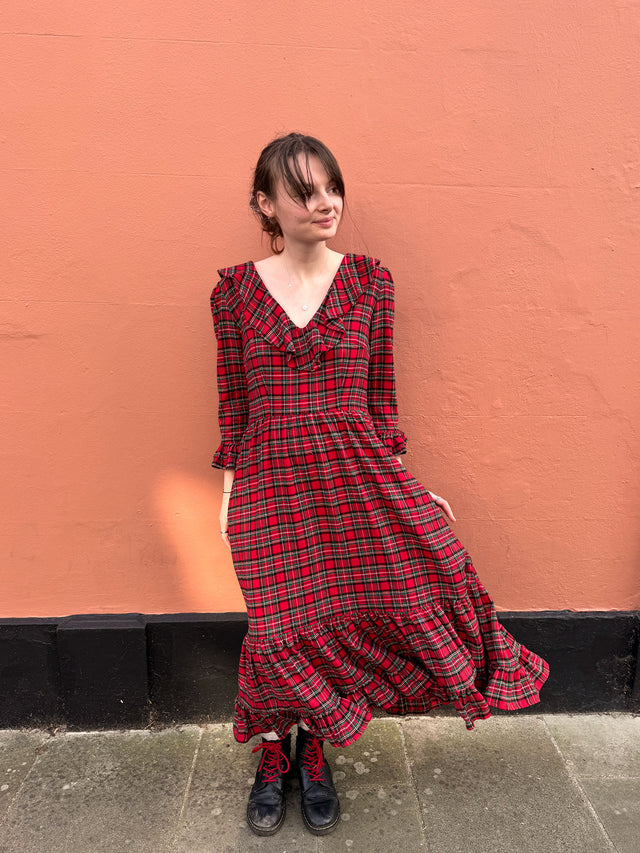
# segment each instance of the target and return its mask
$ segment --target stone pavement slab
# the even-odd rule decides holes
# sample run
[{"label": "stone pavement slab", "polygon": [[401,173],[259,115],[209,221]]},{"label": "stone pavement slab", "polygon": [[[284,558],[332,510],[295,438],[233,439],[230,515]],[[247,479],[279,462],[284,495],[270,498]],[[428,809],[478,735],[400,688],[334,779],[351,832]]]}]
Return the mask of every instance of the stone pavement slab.
[{"label": "stone pavement slab", "polygon": [[474,731],[467,731],[458,720],[408,720],[403,723],[410,763],[423,813],[429,850],[461,853],[552,853],[568,851],[583,853],[609,853],[611,846],[577,787],[572,781],[542,719],[510,717],[477,723]]},{"label": "stone pavement slab", "polygon": [[614,847],[618,853],[637,853],[640,849],[640,779],[586,779],[581,784],[586,794]]},{"label": "stone pavement slab", "polygon": [[568,771],[589,801],[604,829],[618,853],[640,853],[640,717],[621,714],[544,716],[545,722],[552,738],[564,760]]},{"label": "stone pavement slab", "polygon": [[459,718],[447,716],[375,718],[355,745],[344,749],[325,747],[341,799],[342,819],[335,832],[323,839],[311,835],[302,824],[297,779],[290,780],[287,820],[281,831],[271,838],[258,838],[249,831],[245,819],[246,800],[259,758],[250,751],[259,739],[243,745],[234,741],[230,724],[189,726],[153,731],[64,733],[0,731],[0,823],[0,853],[253,853],[478,853],[640,853],[640,718],[624,715],[513,715],[478,722],[470,733]]},{"label": "stone pavement slab", "polygon": [[7,815],[0,836],[0,850],[7,853],[122,853],[163,852],[178,818],[199,732],[195,726],[188,731],[170,730],[154,733],[144,731],[97,733],[72,733],[49,738],[34,763]]},{"label": "stone pavement slab", "polygon": [[197,750],[192,776],[185,797],[183,809],[171,848],[171,853],[248,853],[255,851],[289,851],[297,853],[316,853],[316,840],[304,827],[298,806],[299,798],[290,790],[287,799],[287,816],[284,825],[275,836],[268,838],[256,837],[248,828],[245,817],[247,798],[259,759],[251,750],[259,742],[257,738],[249,744],[239,744],[234,741],[230,723],[205,728]]},{"label": "stone pavement slab", "polygon": [[48,736],[42,732],[6,731],[0,738],[0,819],[5,818],[12,802],[17,795],[37,756]]},{"label": "stone pavement slab", "polygon": [[340,798],[342,819],[337,829],[329,836],[319,839],[318,852],[323,853],[337,853],[342,850],[348,853],[387,853],[398,850],[400,845],[403,853],[425,853],[428,849],[424,839],[418,802],[412,785],[386,784],[343,790],[336,786]]},{"label": "stone pavement slab", "polygon": [[240,789],[218,787],[209,794],[203,794],[202,790],[189,800],[183,819],[170,849],[171,853],[253,853],[258,850],[264,853],[287,851],[291,853],[315,853],[317,847],[316,838],[305,830],[297,805],[297,797],[289,796],[287,802],[287,816],[283,826],[276,835],[266,838],[255,836],[247,826],[245,818],[246,800],[249,789],[245,786]]},{"label": "stone pavement slab", "polygon": [[333,777],[338,791],[364,787],[378,789],[380,785],[401,784],[409,784],[410,780],[400,723],[391,719],[379,719],[371,722],[365,732],[353,745],[343,749],[325,748],[325,752],[332,766]]},{"label": "stone pavement slab", "polygon": [[373,721],[355,744],[344,749],[330,749],[325,747],[325,752],[332,766],[334,780],[341,804],[341,822],[335,832],[319,841],[318,850],[322,853],[336,853],[341,850],[350,853],[387,853],[397,847],[398,833],[402,832],[403,848],[408,853],[426,851],[418,800],[411,782],[400,721],[391,719],[378,719]]},{"label": "stone pavement slab", "polygon": [[601,778],[608,775],[617,778],[640,777],[640,716],[620,714],[588,715],[545,715],[545,721],[549,731],[570,768],[579,777],[590,777]]}]

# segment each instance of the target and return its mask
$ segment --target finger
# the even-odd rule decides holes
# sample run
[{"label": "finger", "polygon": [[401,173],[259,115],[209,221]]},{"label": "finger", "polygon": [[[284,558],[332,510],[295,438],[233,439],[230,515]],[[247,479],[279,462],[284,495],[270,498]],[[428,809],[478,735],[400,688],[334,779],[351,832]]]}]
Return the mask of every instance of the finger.
[{"label": "finger", "polygon": [[451,520],[456,521],[456,519],[453,513],[449,504],[446,500],[442,499],[440,504],[444,509],[446,514]]},{"label": "finger", "polygon": [[445,513],[452,521],[457,521],[448,502],[443,498],[431,492],[430,493],[434,501]]}]

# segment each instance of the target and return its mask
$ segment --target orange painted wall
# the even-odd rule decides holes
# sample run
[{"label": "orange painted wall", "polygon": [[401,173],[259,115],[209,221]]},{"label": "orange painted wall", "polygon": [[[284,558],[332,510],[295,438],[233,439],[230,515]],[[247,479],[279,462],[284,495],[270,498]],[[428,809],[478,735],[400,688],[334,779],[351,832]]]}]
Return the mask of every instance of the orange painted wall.
[{"label": "orange painted wall", "polygon": [[324,3],[243,1],[10,2],[0,11],[2,200],[2,408],[1,617],[58,616],[72,613],[218,611],[243,609],[230,558],[219,540],[217,514],[223,474],[209,465],[218,441],[214,335],[207,302],[218,268],[267,253],[247,208],[250,172],[261,147],[276,133],[296,129],[315,134],[332,147],[345,171],[350,212],[335,249],[369,252],[391,267],[396,283],[396,363],[401,425],[410,439],[405,464],[426,486],[448,497],[458,518],[455,528],[500,609],[634,609],[640,606],[639,364],[640,258],[640,5],[622,0],[514,3],[504,0]]}]

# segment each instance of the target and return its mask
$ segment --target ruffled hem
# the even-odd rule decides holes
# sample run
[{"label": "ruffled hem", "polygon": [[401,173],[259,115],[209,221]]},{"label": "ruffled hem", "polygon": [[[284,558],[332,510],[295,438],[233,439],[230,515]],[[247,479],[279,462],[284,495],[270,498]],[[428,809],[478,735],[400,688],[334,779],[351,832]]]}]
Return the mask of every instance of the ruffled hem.
[{"label": "ruffled hem", "polygon": [[239,445],[235,443],[222,442],[214,454],[212,462],[212,467],[217,468],[235,468],[236,466]]},{"label": "ruffled hem", "polygon": [[356,741],[364,731],[375,707],[392,714],[423,714],[440,705],[452,705],[471,731],[476,720],[490,717],[490,707],[514,711],[540,702],[539,693],[549,674],[547,662],[519,644],[497,621],[493,605],[479,612],[469,597],[409,613],[374,613],[342,614],[330,623],[310,626],[277,639],[255,640],[245,637],[240,666],[240,690],[235,703],[234,736],[241,743],[262,732],[274,730],[282,737],[300,718],[323,739],[336,746],[346,746]]}]

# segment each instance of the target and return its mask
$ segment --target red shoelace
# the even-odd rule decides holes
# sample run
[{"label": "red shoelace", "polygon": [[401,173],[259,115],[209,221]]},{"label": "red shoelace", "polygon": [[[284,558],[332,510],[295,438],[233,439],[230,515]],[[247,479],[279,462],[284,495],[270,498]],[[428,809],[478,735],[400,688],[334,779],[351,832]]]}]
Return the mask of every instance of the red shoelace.
[{"label": "red shoelace", "polygon": [[322,744],[316,736],[311,735],[302,758],[304,767],[308,772],[312,781],[318,782],[324,781],[323,770],[325,757],[323,751]]},{"label": "red shoelace", "polygon": [[280,741],[265,741],[252,749],[252,753],[263,750],[263,753],[259,768],[264,773],[264,781],[271,783],[276,781],[278,776],[288,773],[290,766],[289,761],[282,750],[282,745]]}]

